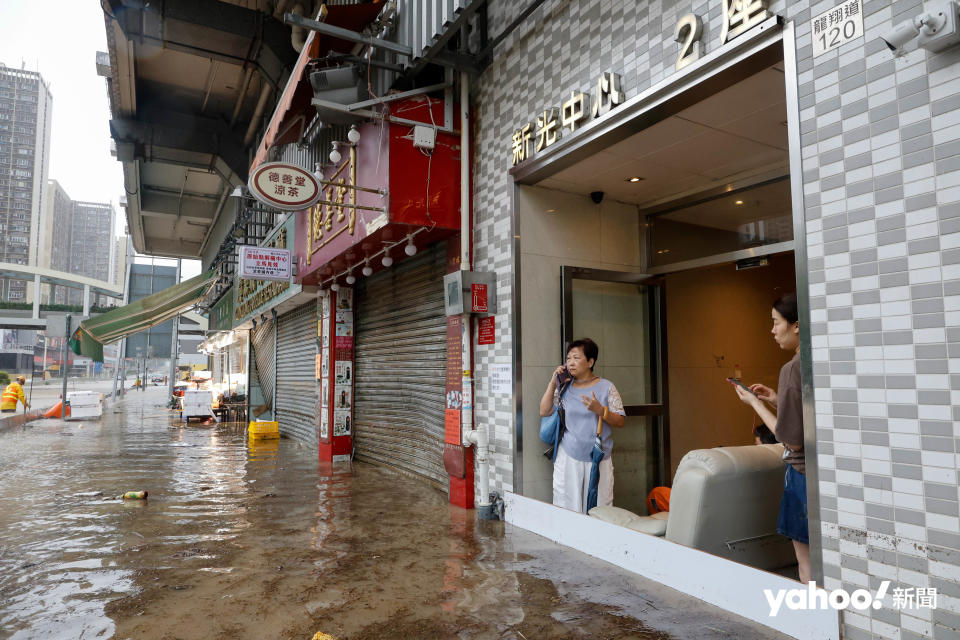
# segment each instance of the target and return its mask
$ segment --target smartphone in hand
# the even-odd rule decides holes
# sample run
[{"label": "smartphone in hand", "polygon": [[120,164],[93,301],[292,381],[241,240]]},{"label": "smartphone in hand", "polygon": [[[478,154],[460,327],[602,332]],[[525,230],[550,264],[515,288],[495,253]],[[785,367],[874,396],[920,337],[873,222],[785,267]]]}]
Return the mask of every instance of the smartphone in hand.
[{"label": "smartphone in hand", "polygon": [[566,366],[564,366],[562,371],[557,376],[557,383],[558,387],[562,387],[568,383],[572,378],[571,374],[567,370]]},{"label": "smartphone in hand", "polygon": [[747,386],[738,378],[731,377],[727,377],[726,380],[730,383],[743,389],[753,395],[757,395]]}]

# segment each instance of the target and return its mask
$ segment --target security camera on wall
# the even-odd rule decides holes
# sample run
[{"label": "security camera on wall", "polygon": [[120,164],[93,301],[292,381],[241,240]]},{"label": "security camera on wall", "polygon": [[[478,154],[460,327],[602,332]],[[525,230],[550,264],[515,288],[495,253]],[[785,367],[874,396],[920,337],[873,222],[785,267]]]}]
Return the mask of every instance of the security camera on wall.
[{"label": "security camera on wall", "polygon": [[898,57],[904,55],[904,46],[916,37],[919,47],[936,53],[960,43],[960,30],[957,25],[960,21],[960,4],[955,0],[934,0],[925,4],[923,13],[909,20],[899,23],[881,37],[889,49]]},{"label": "security camera on wall", "polygon": [[592,201],[596,204],[600,204],[604,198],[604,191],[594,191],[589,194]]}]

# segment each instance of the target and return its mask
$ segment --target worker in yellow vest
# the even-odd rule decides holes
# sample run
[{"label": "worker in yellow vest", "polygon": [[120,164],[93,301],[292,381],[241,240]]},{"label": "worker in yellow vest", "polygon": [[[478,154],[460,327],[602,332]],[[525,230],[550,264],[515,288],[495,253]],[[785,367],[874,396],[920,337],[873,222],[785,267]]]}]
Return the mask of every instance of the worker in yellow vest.
[{"label": "worker in yellow vest", "polygon": [[17,376],[16,380],[12,382],[4,389],[0,403],[0,412],[5,413],[15,413],[17,408],[18,401],[22,403],[25,408],[29,408],[29,404],[26,399],[22,386],[25,382],[25,376]]}]

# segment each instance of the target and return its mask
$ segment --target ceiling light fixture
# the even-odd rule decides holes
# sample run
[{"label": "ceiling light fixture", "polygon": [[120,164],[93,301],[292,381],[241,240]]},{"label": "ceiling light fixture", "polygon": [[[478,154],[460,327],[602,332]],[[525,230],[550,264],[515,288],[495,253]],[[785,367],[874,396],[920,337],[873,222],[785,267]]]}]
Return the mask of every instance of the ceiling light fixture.
[{"label": "ceiling light fixture", "polygon": [[417,248],[413,241],[413,236],[412,234],[408,236],[406,246],[404,247],[404,251],[407,256],[414,256],[417,252]]},{"label": "ceiling light fixture", "polygon": [[355,144],[360,140],[360,133],[356,125],[352,125],[348,132],[347,137],[350,143]]},{"label": "ceiling light fixture", "polygon": [[364,263],[364,267],[362,268],[361,272],[364,276],[368,277],[373,274],[373,270],[369,263],[369,259],[365,259]]},{"label": "ceiling light fixture", "polygon": [[340,162],[341,159],[341,155],[338,148],[339,142],[333,142],[332,147],[333,147],[329,155],[330,162],[335,164]]},{"label": "ceiling light fixture", "polygon": [[382,261],[381,261],[384,267],[388,267],[392,266],[393,262],[393,258],[385,251],[383,256]]},{"label": "ceiling light fixture", "polygon": [[337,292],[340,288],[337,282],[335,281],[330,285],[330,290],[334,292]]},{"label": "ceiling light fixture", "polygon": [[634,183],[641,181],[643,178],[637,176],[633,176],[626,179],[627,182]]},{"label": "ceiling light fixture", "polygon": [[356,277],[353,275],[352,270],[349,270],[345,280],[348,285],[353,285],[356,281]]},{"label": "ceiling light fixture", "polygon": [[740,200],[736,200],[738,201],[735,201],[735,205],[737,205],[739,206],[744,204],[744,201]]}]

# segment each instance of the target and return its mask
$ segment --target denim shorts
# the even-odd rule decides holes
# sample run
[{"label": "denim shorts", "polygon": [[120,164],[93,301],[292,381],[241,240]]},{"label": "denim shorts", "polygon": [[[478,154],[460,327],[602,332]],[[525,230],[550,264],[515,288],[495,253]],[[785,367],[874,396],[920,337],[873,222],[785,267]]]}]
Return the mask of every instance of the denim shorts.
[{"label": "denim shorts", "polygon": [[807,509],[806,480],[805,475],[795,470],[793,466],[787,465],[784,480],[784,491],[781,501],[777,529],[778,533],[798,542],[809,544]]}]

